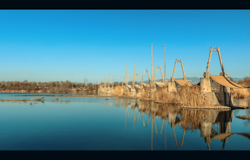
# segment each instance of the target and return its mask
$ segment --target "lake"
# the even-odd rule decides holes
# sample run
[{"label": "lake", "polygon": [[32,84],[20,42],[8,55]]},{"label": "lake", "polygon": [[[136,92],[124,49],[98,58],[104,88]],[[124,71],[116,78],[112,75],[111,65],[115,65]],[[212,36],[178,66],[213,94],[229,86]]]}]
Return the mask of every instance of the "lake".
[{"label": "lake", "polygon": [[[111,97],[55,97],[45,96],[45,103],[39,102],[14,102],[0,101],[0,150],[250,150],[250,121],[236,118],[237,115],[250,115],[250,109],[241,109],[226,111],[198,109],[185,109],[175,105],[157,104],[150,101],[141,101],[134,99],[116,99]],[[33,99],[37,96],[24,96],[28,93],[0,93],[0,99]],[[54,99],[59,98],[59,100]]]}]

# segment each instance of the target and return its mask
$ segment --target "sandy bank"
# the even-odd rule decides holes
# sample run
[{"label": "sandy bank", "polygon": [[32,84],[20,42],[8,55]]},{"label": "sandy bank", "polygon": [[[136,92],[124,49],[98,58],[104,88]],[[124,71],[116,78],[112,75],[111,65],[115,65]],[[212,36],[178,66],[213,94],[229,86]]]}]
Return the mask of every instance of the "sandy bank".
[{"label": "sandy bank", "polygon": [[181,108],[196,109],[206,109],[221,110],[231,110],[231,107],[225,106],[208,106],[200,107],[186,106],[181,106]]},{"label": "sandy bank", "polygon": [[245,119],[250,119],[250,115],[240,115],[235,117],[238,117],[236,118]]}]

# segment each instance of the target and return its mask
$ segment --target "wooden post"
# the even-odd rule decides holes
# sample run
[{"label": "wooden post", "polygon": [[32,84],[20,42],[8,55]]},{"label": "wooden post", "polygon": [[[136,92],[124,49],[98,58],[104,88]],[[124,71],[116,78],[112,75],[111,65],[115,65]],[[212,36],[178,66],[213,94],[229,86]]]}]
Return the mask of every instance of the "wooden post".
[{"label": "wooden post", "polygon": [[166,44],[164,44],[164,82],[166,82]]},{"label": "wooden post", "polygon": [[153,44],[151,44],[151,81],[153,81]]}]

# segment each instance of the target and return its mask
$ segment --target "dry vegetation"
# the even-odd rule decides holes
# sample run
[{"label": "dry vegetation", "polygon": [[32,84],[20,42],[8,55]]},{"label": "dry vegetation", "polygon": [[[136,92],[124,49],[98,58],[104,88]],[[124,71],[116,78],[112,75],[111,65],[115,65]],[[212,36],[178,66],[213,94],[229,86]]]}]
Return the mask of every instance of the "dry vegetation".
[{"label": "dry vegetation", "polygon": [[163,88],[158,88],[156,92],[155,93],[155,99],[158,101],[162,101],[171,103],[180,102],[180,100],[181,100],[179,95],[177,94],[179,93],[171,93],[167,92],[167,89],[169,88],[165,87],[161,87]]},{"label": "dry vegetation", "polygon": [[250,86],[250,77],[246,77],[242,80],[238,81],[238,84],[244,86],[242,87],[246,87],[249,88]]},{"label": "dry vegetation", "polygon": [[184,106],[192,106],[196,107],[198,106],[200,107],[207,106],[211,105],[209,100],[200,92],[200,87],[197,85],[193,85],[191,86],[184,86],[179,88],[178,92],[175,93],[171,93],[167,92],[167,87],[161,88],[163,89],[158,89],[155,93],[156,97],[155,95],[157,101],[160,101],[172,103],[180,103]]},{"label": "dry vegetation", "polygon": [[189,86],[181,87],[179,92],[180,100],[181,98],[181,103],[185,106],[193,106],[197,107],[197,106],[201,107],[206,106],[211,106],[210,100],[205,97],[204,96],[201,92],[200,90],[200,86],[196,85],[192,85],[194,86]]},{"label": "dry vegetation", "polygon": [[123,95],[124,94],[124,90],[121,86],[118,86],[114,87],[114,94],[117,95]]},{"label": "dry vegetation", "polygon": [[231,89],[232,95],[233,93],[233,98],[236,99],[250,99],[250,88],[247,88],[243,89]]},{"label": "dry vegetation", "polygon": [[123,94],[124,96],[129,97],[130,95],[129,90],[125,90]]},{"label": "dry vegetation", "polygon": [[[171,93],[167,92],[167,87],[162,87],[157,89],[154,93],[152,97],[148,97],[149,90],[146,89],[143,91],[140,99],[153,99],[157,101],[159,101],[171,103],[180,103],[184,106],[204,107],[205,106],[212,106],[211,101],[200,92],[200,86],[192,84],[191,86],[185,86],[179,87],[178,92],[176,93]],[[250,81],[250,77],[247,77],[237,83],[245,87],[249,87],[249,88],[243,89],[231,89],[233,96],[234,99],[250,99]],[[232,81],[233,81],[233,79],[229,77]],[[215,104],[218,105],[220,104]]]},{"label": "dry vegetation", "polygon": [[233,97],[235,99],[250,99],[250,77],[246,77],[242,80],[238,81],[237,85],[238,84],[242,86],[246,88],[244,89],[232,89]]},{"label": "dry vegetation", "polygon": [[149,99],[149,95],[150,87],[144,87],[141,91],[140,99],[143,100]]}]

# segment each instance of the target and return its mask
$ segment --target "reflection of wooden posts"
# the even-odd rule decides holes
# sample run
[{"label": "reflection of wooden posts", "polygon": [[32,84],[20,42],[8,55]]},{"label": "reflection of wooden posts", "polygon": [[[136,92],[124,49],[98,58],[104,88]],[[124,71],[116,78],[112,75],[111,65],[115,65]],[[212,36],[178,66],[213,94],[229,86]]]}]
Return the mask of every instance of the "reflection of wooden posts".
[{"label": "reflection of wooden posts", "polygon": [[143,126],[148,126],[149,120],[150,115],[148,115],[148,119],[146,125],[143,118],[143,114],[141,114],[143,123]]},{"label": "reflection of wooden posts", "polygon": [[176,146],[181,145],[182,146],[184,141],[185,131],[185,129],[184,129],[181,143],[177,143],[177,141],[175,131],[175,125],[173,125],[173,128],[172,126],[174,135]]},{"label": "reflection of wooden posts", "polygon": [[125,129],[127,129],[127,111],[128,107],[125,106]]},{"label": "reflection of wooden posts", "polygon": [[134,113],[133,122],[133,130],[135,130],[135,121],[138,121],[139,119],[140,113],[140,111],[136,120],[135,113],[135,109],[133,107],[133,115]]},{"label": "reflection of wooden posts", "polygon": [[166,149],[166,118],[165,120],[165,151]]},{"label": "reflection of wooden posts", "polygon": [[133,115],[134,113],[133,120],[133,130],[135,130],[135,122],[136,118],[135,117],[135,112],[133,107]]},{"label": "reflection of wooden posts", "polygon": [[[201,136],[206,138],[204,138],[204,139],[207,144],[208,150],[211,150],[210,147],[209,143],[211,142],[211,138],[214,139],[220,139],[222,143],[223,141],[222,150],[224,150],[225,144],[227,141],[228,143],[228,137],[230,136],[234,134],[232,134],[230,135],[231,131],[231,124],[233,115],[233,111],[228,111],[226,112],[220,112],[216,119],[217,127],[218,134],[222,136],[223,137],[215,137],[219,135],[217,135],[211,134],[211,132],[212,128],[210,124],[212,122],[202,122],[201,128]],[[223,136],[226,135],[227,135],[228,133],[228,136]]]},{"label": "reflection of wooden posts", "polygon": [[175,126],[172,127],[173,131],[175,140],[176,146],[178,146],[176,138],[175,130]]},{"label": "reflection of wooden posts", "polygon": [[128,117],[131,117],[133,114],[133,110],[130,115],[128,110]]},{"label": "reflection of wooden posts", "polygon": [[162,119],[161,129],[160,132],[158,132],[157,127],[155,122],[155,118],[154,121],[154,122],[156,133],[156,134],[160,133],[161,135],[162,132],[164,120]]},{"label": "reflection of wooden posts", "polygon": [[185,129],[184,129],[182,138],[181,147],[183,145],[185,133]]},{"label": "reflection of wooden posts", "polygon": [[[220,123],[220,129],[219,127],[220,133],[220,134],[225,133],[231,133],[231,122],[223,122],[225,123]],[[223,141],[228,142],[228,138],[224,139],[226,140],[221,140],[223,143]]]},{"label": "reflection of wooden posts", "polygon": [[226,141],[227,143],[227,138],[224,140],[223,141],[222,151],[224,151],[225,143]]},{"label": "reflection of wooden posts", "polygon": [[140,113],[139,111],[137,121],[139,120]]},{"label": "reflection of wooden posts", "polygon": [[210,147],[209,142],[207,140],[207,145],[209,152],[211,150]]},{"label": "reflection of wooden posts", "polygon": [[151,115],[151,150],[153,150],[153,119]]},{"label": "reflection of wooden posts", "polygon": [[114,111],[114,101],[112,104],[112,111]]},{"label": "reflection of wooden posts", "polygon": [[151,150],[153,150],[153,121],[155,120],[156,116],[156,110],[153,108],[154,102],[150,102],[149,105],[150,109],[151,121]]},{"label": "reflection of wooden posts", "polygon": [[210,146],[209,144],[211,141],[211,137],[210,139],[211,135],[212,127],[212,123],[210,122],[203,121],[201,124],[200,133],[202,138],[203,136],[204,138],[204,140],[207,144],[208,150],[210,150]]}]

